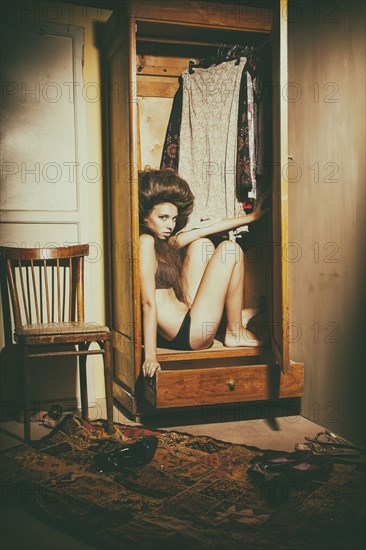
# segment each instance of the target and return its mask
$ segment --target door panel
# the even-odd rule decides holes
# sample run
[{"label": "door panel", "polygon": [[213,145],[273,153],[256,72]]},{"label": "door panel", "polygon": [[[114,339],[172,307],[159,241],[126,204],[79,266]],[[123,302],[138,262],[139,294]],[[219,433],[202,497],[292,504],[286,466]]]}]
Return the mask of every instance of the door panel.
[{"label": "door panel", "polygon": [[288,245],[287,241],[288,207],[288,184],[287,179],[288,147],[288,124],[286,95],[287,87],[287,0],[282,0],[274,12],[274,23],[272,35],[273,67],[272,79],[273,139],[272,190],[272,301],[271,324],[271,342],[273,351],[282,369],[287,372],[289,364],[289,350],[288,333],[289,329],[288,312],[288,263],[287,259]]},{"label": "door panel", "polygon": [[107,139],[109,146],[108,168],[109,186],[109,200],[108,211],[110,233],[109,237],[111,302],[110,307],[113,336],[115,378],[130,390],[134,390],[136,376],[133,365],[140,366],[140,327],[137,249],[138,229],[138,201],[136,148],[136,107],[137,101],[133,57],[135,57],[135,23],[131,20],[124,21],[111,17],[105,27],[105,72]]},{"label": "door panel", "polygon": [[[88,152],[87,113],[84,91],[83,68],[85,43],[84,28],[75,25],[49,22],[46,15],[39,20],[22,21],[21,10],[15,10],[10,17],[3,20],[1,36],[1,68],[2,100],[0,105],[2,166],[0,185],[0,218],[1,246],[34,247],[67,246],[84,242],[92,242],[88,195],[94,173],[88,171],[91,159]],[[52,367],[52,385],[49,381],[49,360],[34,359],[32,371],[32,399],[35,404],[45,401],[62,401],[76,408],[79,395],[75,358],[59,358]],[[0,330],[0,345],[4,359],[4,376],[1,394],[6,402],[19,400],[13,373],[19,360],[12,342],[12,318],[6,306],[0,317],[6,328],[5,341]],[[90,261],[85,272],[85,299],[87,320],[92,320],[91,285],[97,266]],[[100,361],[96,358],[90,361],[88,389],[90,405],[95,401],[94,368]]]}]

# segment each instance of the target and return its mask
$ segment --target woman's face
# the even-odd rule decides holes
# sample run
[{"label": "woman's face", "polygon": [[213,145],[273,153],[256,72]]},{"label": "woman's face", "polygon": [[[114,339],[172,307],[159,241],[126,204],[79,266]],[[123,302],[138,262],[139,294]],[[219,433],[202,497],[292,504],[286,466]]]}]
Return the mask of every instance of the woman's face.
[{"label": "woman's face", "polygon": [[144,220],[147,227],[155,234],[157,238],[164,240],[168,239],[171,234],[175,228],[177,219],[178,211],[177,207],[174,204],[166,202],[168,203],[162,203],[155,205],[148,216]]}]

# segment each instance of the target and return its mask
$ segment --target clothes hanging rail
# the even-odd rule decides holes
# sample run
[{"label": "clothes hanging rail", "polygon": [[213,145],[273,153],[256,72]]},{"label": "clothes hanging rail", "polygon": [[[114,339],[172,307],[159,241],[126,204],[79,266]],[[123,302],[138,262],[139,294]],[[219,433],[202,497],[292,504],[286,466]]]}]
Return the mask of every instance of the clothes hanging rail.
[{"label": "clothes hanging rail", "polygon": [[184,45],[206,47],[216,47],[218,42],[209,42],[194,40],[174,38],[153,37],[143,36],[138,36],[136,40],[140,43],[167,44],[172,45],[178,44],[179,45]]},{"label": "clothes hanging rail", "polygon": [[189,73],[192,74],[194,68],[207,68],[213,65],[217,65],[222,63],[228,61],[236,59],[236,64],[239,64],[241,57],[246,57],[253,58],[254,54],[256,53],[269,43],[269,40],[267,40],[260,45],[256,47],[247,45],[241,47],[239,44],[233,45],[235,46],[220,45],[215,55],[207,57],[202,59],[196,64],[193,60],[189,61]]}]

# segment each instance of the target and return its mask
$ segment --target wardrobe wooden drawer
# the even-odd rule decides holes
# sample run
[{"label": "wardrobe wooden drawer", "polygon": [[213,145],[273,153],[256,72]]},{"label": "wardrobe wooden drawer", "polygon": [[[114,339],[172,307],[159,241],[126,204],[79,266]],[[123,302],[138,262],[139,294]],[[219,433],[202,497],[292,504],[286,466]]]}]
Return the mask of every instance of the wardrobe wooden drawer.
[{"label": "wardrobe wooden drawer", "polygon": [[199,369],[167,370],[168,365],[164,365],[164,370],[158,372],[154,385],[145,382],[145,397],[157,408],[167,408],[183,406],[192,406],[204,404],[228,403],[301,396],[303,392],[304,371],[302,363],[290,363],[289,372],[284,375],[277,365],[244,365]]}]

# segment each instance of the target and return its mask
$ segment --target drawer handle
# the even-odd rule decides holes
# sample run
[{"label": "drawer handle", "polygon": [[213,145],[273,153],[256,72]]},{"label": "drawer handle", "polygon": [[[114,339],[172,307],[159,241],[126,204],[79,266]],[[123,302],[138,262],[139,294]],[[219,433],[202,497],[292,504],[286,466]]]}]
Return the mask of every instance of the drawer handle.
[{"label": "drawer handle", "polygon": [[235,380],[231,379],[231,381],[230,379],[228,383],[229,389],[230,391],[234,391],[235,387]]}]

